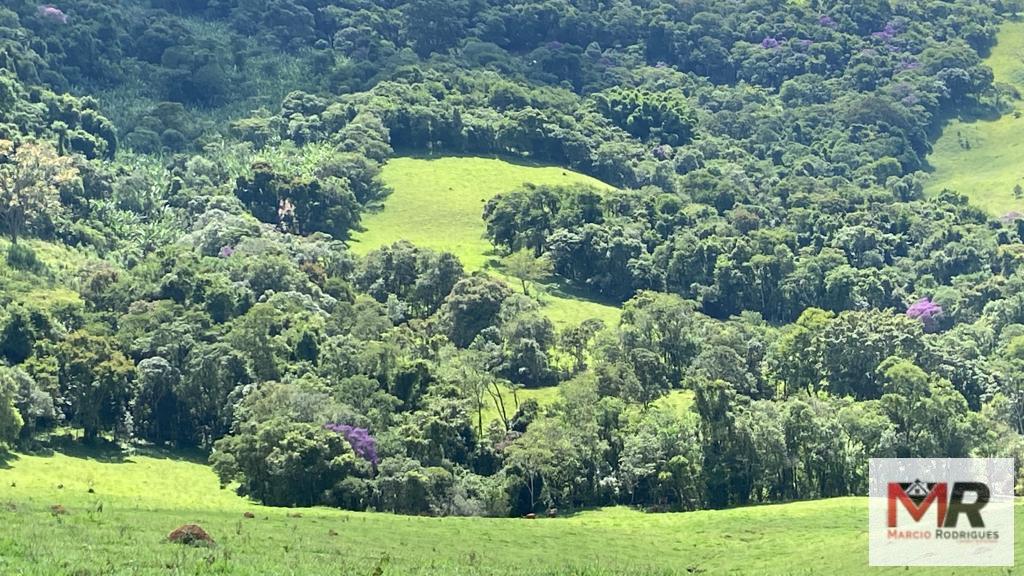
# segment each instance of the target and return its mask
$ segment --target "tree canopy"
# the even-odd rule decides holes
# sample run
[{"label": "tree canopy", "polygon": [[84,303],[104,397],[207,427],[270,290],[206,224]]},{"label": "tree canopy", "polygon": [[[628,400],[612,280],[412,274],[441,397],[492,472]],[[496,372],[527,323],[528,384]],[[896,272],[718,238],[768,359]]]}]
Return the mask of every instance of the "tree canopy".
[{"label": "tree canopy", "polygon": [[[58,428],[82,430],[82,442],[139,442],[205,450],[223,485],[275,506],[322,505],[413,514],[513,515],[618,503],[656,510],[691,510],[865,493],[870,456],[1024,456],[1024,223],[990,217],[954,190],[926,196],[922,188],[933,138],[949,118],[1005,114],[1005,94],[982,61],[1012,6],[975,0],[911,2],[524,1],[148,0],[139,2],[67,0],[53,11],[19,0],[0,8],[0,217],[8,240],[0,280],[0,446],[30,449]],[[349,246],[371,211],[389,208],[388,161],[399,154],[499,156],[509,161],[558,165],[604,180],[610,187],[515,184],[478,207],[489,251],[484,269],[467,268],[454,254],[401,241],[355,254]],[[620,320],[555,324],[541,305],[552,289],[621,306]]]}]

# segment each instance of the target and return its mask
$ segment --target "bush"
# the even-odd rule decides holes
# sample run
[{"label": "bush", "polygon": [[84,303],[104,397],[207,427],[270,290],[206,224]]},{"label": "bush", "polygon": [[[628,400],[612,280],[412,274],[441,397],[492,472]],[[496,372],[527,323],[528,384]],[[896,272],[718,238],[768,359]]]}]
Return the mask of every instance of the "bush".
[{"label": "bush", "polygon": [[24,271],[36,273],[41,273],[45,271],[45,266],[38,258],[34,250],[30,247],[24,244],[11,244],[8,249],[6,259],[7,263],[11,268]]}]

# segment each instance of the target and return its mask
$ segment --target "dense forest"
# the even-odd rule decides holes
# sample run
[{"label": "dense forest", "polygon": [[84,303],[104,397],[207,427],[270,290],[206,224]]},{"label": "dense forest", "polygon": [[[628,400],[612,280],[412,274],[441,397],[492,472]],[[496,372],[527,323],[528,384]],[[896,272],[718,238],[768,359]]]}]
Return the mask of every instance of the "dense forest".
[{"label": "dense forest", "polygon": [[[54,430],[75,429],[84,443],[156,444],[205,450],[224,484],[266,504],[332,506],[416,514],[509,515],[619,503],[655,510],[686,510],[866,493],[869,456],[1024,456],[1024,220],[1016,213],[993,219],[955,191],[923,195],[930,144],[951,117],[998,117],[1019,94],[994,82],[983,62],[1000,22],[1017,14],[1018,3],[974,0],[515,0],[63,0],[53,5],[15,0],[0,8],[0,213],[6,256],[0,267],[0,445],[42,451]],[[517,283],[464,267],[457,257],[400,242],[357,258],[346,247],[365,214],[389,203],[380,169],[402,154],[498,156],[564,166],[617,186],[610,192],[582,186],[525,186],[480,205],[487,236]],[[542,313],[529,284],[550,275],[623,310],[617,326],[595,320],[558,328]],[[517,389],[559,385],[553,405],[517,399]],[[680,411],[657,402],[672,390],[685,390],[693,405]]]}]

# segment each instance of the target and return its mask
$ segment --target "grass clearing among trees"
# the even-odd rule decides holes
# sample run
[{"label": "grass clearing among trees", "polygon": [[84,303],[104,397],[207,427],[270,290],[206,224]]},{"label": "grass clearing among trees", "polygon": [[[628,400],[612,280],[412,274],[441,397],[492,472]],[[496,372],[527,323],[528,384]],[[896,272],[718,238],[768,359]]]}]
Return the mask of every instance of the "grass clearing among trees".
[{"label": "grass clearing among trees", "polygon": [[[537,388],[524,388],[517,391],[515,396],[507,389],[502,388],[501,395],[509,419],[513,416],[517,408],[516,396],[520,404],[529,399],[535,399],[541,408],[548,407],[558,399],[558,386]],[[691,408],[693,401],[693,392],[689,390],[676,390],[670,391],[670,392],[654,402],[654,406],[671,410],[677,413],[683,413]],[[485,408],[482,413],[485,428],[492,421],[500,418],[499,412],[491,398],[488,395],[485,399]]]},{"label": "grass clearing among trees", "polygon": [[[926,183],[926,191],[934,195],[947,188],[968,195],[972,202],[996,216],[1012,211],[1024,212],[1024,194],[1015,195],[1015,187],[1024,185],[1024,101],[1014,100],[1011,104],[1014,110],[995,120],[954,120],[946,126],[941,137],[934,143],[934,152],[928,157],[934,171]],[[1024,22],[1012,21],[1003,24],[998,35],[999,41],[985,62],[993,71],[996,85],[1007,84],[1024,93]]]},{"label": "grass clearing among trees", "polygon": [[[470,157],[443,157],[439,158],[402,157],[391,159],[383,170],[383,180],[394,192],[385,199],[383,211],[364,214],[362,225],[366,230],[356,234],[350,248],[355,254],[364,255],[377,248],[401,240],[407,240],[419,247],[454,253],[469,272],[484,269],[503,278],[512,286],[518,288],[520,282],[503,274],[495,266],[501,258],[484,235],[483,207],[487,200],[500,193],[513,191],[528,183],[539,185],[588,184],[605,190],[612,187],[596,179],[560,167],[534,166],[492,158]],[[618,308],[588,299],[562,284],[551,283],[537,296],[544,306],[545,313],[558,325],[562,326],[597,317],[610,325],[618,322]]]}]

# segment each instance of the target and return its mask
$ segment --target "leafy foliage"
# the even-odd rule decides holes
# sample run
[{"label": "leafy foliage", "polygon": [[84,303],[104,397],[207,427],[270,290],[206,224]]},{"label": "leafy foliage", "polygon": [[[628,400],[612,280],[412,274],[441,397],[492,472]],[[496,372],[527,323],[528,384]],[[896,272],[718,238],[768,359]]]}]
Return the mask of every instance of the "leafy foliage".
[{"label": "leafy foliage", "polygon": [[0,141],[0,211],[0,217],[4,221],[6,232],[15,244],[20,236],[30,228],[45,229],[59,213],[63,206],[59,201],[61,188],[74,182],[79,175],[70,158],[59,156],[53,148],[46,144],[25,143],[16,148],[11,141]]},{"label": "leafy foliage", "polygon": [[[1015,218],[993,220],[952,190],[925,197],[921,181],[933,133],[950,116],[999,114],[1001,94],[980,57],[993,45],[1002,7],[979,2],[856,3],[611,1],[599,11],[584,3],[270,0],[113,3],[69,0],[50,10],[22,1],[0,10],[0,208],[10,240],[0,299],[0,442],[29,444],[63,423],[82,430],[90,443],[101,437],[205,449],[222,483],[267,504],[367,508],[413,514],[517,515],[622,502],[652,509],[690,510],[863,493],[871,456],[1019,456],[1024,423],[1024,229]],[[570,167],[618,187],[515,185],[497,195],[475,194],[466,213],[495,250],[470,266],[451,253],[398,242],[355,257],[347,244],[369,213],[392,201],[380,169],[398,150],[422,155],[473,154]],[[539,303],[547,294],[530,287],[551,276],[551,288],[622,304],[619,323],[588,321],[558,331]],[[521,295],[485,269],[498,263],[523,286]]]}]

